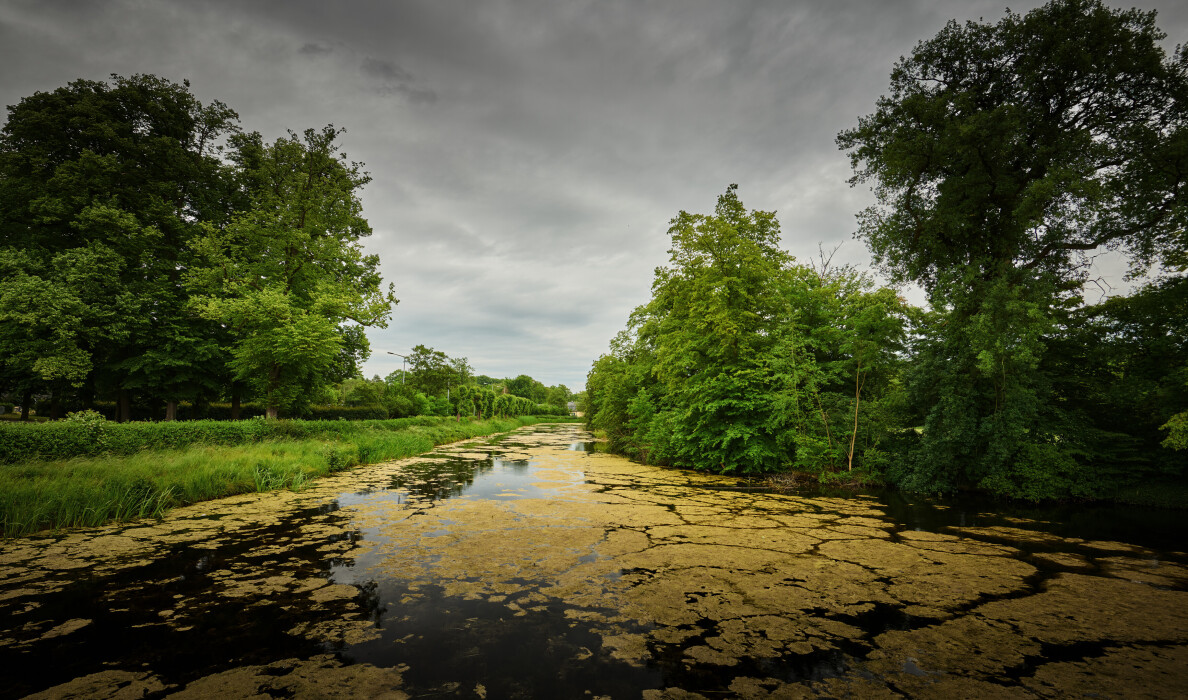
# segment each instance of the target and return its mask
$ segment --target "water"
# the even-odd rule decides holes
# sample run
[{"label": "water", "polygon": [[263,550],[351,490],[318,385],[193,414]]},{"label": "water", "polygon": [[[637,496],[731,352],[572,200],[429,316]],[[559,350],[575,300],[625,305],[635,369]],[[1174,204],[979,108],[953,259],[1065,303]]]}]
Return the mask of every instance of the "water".
[{"label": "water", "polygon": [[1180,515],[1128,508],[1023,508],[974,499],[908,499],[897,495],[775,494],[745,480],[640,466],[605,452],[575,425],[526,428],[502,440],[451,446],[421,458],[365,468],[319,482],[305,492],[243,496],[177,510],[164,521],[8,541],[0,546],[0,663],[6,670],[3,698],[50,690],[49,695],[306,696],[333,692],[392,697],[684,697],[676,689],[704,697],[824,694],[972,697],[992,694],[1129,696],[1140,690],[1158,698],[1188,694],[1188,558]]}]

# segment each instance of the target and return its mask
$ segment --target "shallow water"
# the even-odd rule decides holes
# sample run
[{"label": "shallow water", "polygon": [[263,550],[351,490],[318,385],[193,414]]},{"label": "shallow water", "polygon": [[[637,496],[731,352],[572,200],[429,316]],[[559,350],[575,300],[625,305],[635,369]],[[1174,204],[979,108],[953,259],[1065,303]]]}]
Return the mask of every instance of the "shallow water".
[{"label": "shallow water", "polygon": [[239,496],[176,510],[169,519],[0,542],[0,695],[67,697],[281,697],[330,696],[503,698],[936,697],[1188,697],[1188,566],[1182,518],[1131,509],[1025,509],[967,499],[913,501],[899,497],[771,494],[739,479],[642,466],[603,452],[577,425],[527,427],[502,440],[455,444],[418,458],[363,468],[318,482],[306,491]]}]

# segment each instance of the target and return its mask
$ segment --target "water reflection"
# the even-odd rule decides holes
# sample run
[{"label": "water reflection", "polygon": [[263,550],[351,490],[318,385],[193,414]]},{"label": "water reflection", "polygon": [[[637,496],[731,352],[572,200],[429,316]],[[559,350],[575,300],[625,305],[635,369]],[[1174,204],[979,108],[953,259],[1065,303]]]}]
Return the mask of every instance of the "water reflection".
[{"label": "water reflection", "polygon": [[391,479],[386,493],[381,498],[404,502],[403,496],[408,493],[415,502],[427,501],[431,503],[449,498],[467,496],[497,500],[528,497],[542,497],[546,493],[534,484],[534,463],[525,459],[503,459],[496,456],[483,459],[451,458],[428,461],[409,465]]}]

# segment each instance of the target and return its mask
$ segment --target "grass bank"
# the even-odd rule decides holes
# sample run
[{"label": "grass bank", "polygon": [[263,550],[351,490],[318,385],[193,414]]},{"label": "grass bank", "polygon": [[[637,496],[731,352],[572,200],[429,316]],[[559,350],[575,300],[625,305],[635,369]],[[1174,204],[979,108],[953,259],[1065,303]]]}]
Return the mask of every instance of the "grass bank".
[{"label": "grass bank", "polygon": [[501,432],[541,422],[568,422],[565,418],[519,417],[515,418],[463,421],[444,419],[412,425],[391,425],[389,421],[374,421],[368,430],[355,423],[339,434],[322,433],[315,437],[269,439],[237,445],[196,443],[179,449],[149,449],[130,454],[109,454],[57,460],[32,460],[0,465],[0,536],[15,537],[46,529],[99,525],[145,517],[161,517],[173,507],[230,495],[283,488],[300,489],[310,480],[353,466],[402,458],[426,452],[441,444]]}]

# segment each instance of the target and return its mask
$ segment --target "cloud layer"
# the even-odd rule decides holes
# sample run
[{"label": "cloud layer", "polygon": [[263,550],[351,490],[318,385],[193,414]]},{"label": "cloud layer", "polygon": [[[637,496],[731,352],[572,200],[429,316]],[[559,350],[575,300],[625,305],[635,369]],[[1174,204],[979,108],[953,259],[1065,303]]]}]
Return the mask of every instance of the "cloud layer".
[{"label": "cloud layer", "polygon": [[[469,359],[478,372],[498,377],[522,374],[576,388],[633,307],[648,300],[653,268],[666,262],[667,222],[679,210],[708,211],[728,184],[737,182],[747,207],[778,211],[786,248],[803,260],[842,242],[836,259],[865,266],[870,259],[861,243],[851,240],[855,213],[870,202],[869,192],[848,188],[849,161],[834,145],[835,134],[872,110],[895,60],[952,19],[1000,18],[1003,2],[648,2],[484,2],[444,1],[323,3],[314,1],[141,3],[133,0],[51,3],[32,1],[0,4],[0,100],[7,105],[78,78],[104,79],[110,74],[154,73],[178,82],[187,78],[201,101],[222,100],[240,113],[243,127],[272,137],[330,123],[347,128],[343,147],[352,159],[364,162],[374,178],[362,197],[374,234],[368,242],[401,299],[389,328],[369,331],[374,352],[365,369],[369,375],[399,369],[399,359],[385,353],[423,344]],[[1169,0],[1138,4],[1158,11],[1170,48],[1188,34],[1188,11]],[[1010,6],[1022,13],[1039,3],[1032,1]]]}]

